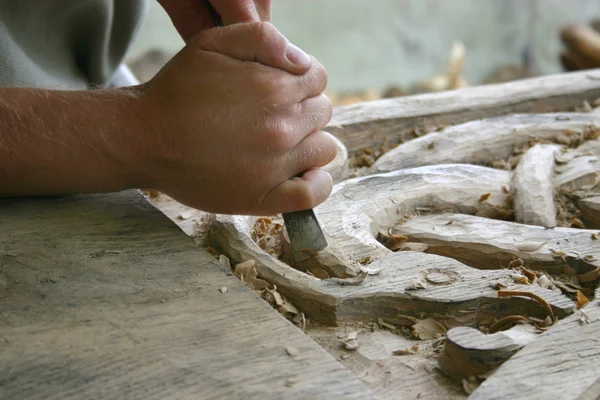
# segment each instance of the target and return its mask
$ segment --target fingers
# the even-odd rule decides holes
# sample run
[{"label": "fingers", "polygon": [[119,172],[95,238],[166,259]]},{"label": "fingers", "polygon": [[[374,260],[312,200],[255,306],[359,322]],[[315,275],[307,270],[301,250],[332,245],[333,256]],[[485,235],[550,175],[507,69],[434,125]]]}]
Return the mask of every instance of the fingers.
[{"label": "fingers", "polygon": [[285,213],[313,208],[325,201],[331,193],[333,186],[333,181],[329,173],[319,169],[313,169],[306,172],[300,177],[295,177],[284,182],[275,188],[265,196],[260,207],[260,212],[264,215],[270,215],[280,213]]},{"label": "fingers", "polygon": [[305,74],[311,67],[313,60],[309,55],[291,43],[271,24],[267,22],[257,22],[245,24],[232,25],[204,31],[195,37],[191,42],[195,46],[203,50],[222,54],[241,61],[254,61],[258,63],[299,75]]},{"label": "fingers", "polygon": [[288,171],[288,176],[297,176],[308,170],[325,166],[335,159],[337,152],[337,143],[331,134],[323,131],[317,131],[305,137],[288,155],[286,159]]},{"label": "fingers", "polygon": [[203,30],[211,28],[215,26],[206,1],[192,0],[158,0],[159,3],[169,16],[173,24],[183,40],[187,43],[194,35]]},{"label": "fingers", "polygon": [[228,25],[246,22],[256,22],[261,21],[261,16],[258,11],[256,6],[254,0],[210,0],[210,2],[221,18],[224,24]]}]

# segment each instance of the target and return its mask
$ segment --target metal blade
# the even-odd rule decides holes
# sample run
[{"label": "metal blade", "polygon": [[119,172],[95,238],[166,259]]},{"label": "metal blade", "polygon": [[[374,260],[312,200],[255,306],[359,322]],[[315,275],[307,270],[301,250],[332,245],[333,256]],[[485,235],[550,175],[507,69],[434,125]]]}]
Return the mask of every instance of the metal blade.
[{"label": "metal blade", "polygon": [[282,214],[294,253],[295,260],[298,262],[308,259],[315,253],[323,249],[328,245],[313,209],[306,210]]}]

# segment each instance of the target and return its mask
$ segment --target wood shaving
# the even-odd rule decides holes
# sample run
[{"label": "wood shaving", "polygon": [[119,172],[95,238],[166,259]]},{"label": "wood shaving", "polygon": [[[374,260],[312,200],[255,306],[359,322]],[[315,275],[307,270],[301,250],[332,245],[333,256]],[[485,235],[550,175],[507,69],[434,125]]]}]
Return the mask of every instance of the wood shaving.
[{"label": "wood shaving", "polygon": [[530,292],[518,291],[513,291],[501,290],[497,292],[498,297],[510,297],[517,296],[528,297],[536,301],[545,308],[552,321],[557,321],[556,317],[549,303],[545,300],[539,296],[535,294]]},{"label": "wood shaving", "polygon": [[400,349],[398,350],[394,350],[392,353],[392,355],[399,356],[414,355],[416,353],[410,349]]},{"label": "wood shaving", "polygon": [[583,222],[578,218],[573,218],[571,221],[571,227],[574,228],[585,229],[585,226]]},{"label": "wood shaving", "polygon": [[587,298],[582,292],[578,290],[576,295],[577,297],[576,298],[577,302],[576,303],[577,309],[580,309],[590,302]]},{"label": "wood shaving", "polygon": [[446,333],[446,328],[435,320],[431,318],[427,318],[416,323],[412,328],[412,333],[415,338],[422,340],[431,340],[439,338]]},{"label": "wood shaving", "polygon": [[425,289],[428,285],[425,277],[421,276],[420,276],[411,283],[405,288],[405,291],[416,290],[421,289]]},{"label": "wood shaving", "polygon": [[353,351],[357,350],[360,346],[359,342],[356,340],[347,340],[343,342],[344,347],[346,350]]},{"label": "wood shaving", "polygon": [[580,283],[583,284],[595,281],[596,280],[600,277],[600,268],[596,269],[580,275],[576,275]]},{"label": "wood shaving", "polygon": [[515,269],[522,267],[524,265],[524,261],[522,259],[518,258],[509,263],[508,268]]},{"label": "wood shaving", "polygon": [[299,350],[294,347],[290,346],[287,346],[285,349],[286,353],[291,357],[295,357],[299,355],[300,354]]},{"label": "wood shaving", "polygon": [[491,193],[486,193],[482,195],[481,195],[479,199],[479,202],[484,202],[490,199],[491,195]]},{"label": "wood shaving", "polygon": [[183,220],[187,220],[193,217],[195,212],[192,210],[188,210],[186,211],[182,211],[178,212],[178,215],[179,219]]},{"label": "wood shaving", "polygon": [[396,326],[388,323],[383,320],[384,319],[378,318],[378,324],[383,327],[392,330],[396,330]]},{"label": "wood shaving", "polygon": [[525,242],[517,244],[517,249],[520,251],[529,252],[533,252],[537,250],[541,247],[542,247],[544,243],[542,242]]},{"label": "wood shaving", "polygon": [[520,274],[512,273],[514,274],[510,274],[511,279],[512,279],[517,283],[529,285],[530,284],[529,279],[525,276]]},{"label": "wood shaving", "polygon": [[589,315],[585,310],[581,309],[580,311],[579,309],[580,314],[579,321],[580,324],[589,324],[591,321],[591,319]]},{"label": "wood shaving", "polygon": [[310,274],[317,278],[323,280],[328,279],[332,278],[331,277],[328,272],[321,268],[317,267],[313,268],[314,269],[309,270]]},{"label": "wood shaving", "polygon": [[377,269],[365,267],[361,265],[359,265],[359,267],[363,273],[367,273],[369,275],[378,275],[382,270],[383,272],[384,268]]},{"label": "wood shaving", "polygon": [[488,333],[491,334],[508,329],[518,324],[529,323],[529,319],[523,316],[519,315],[510,315],[512,316],[507,316],[497,321],[488,328]]},{"label": "wood shaving", "polygon": [[600,237],[599,233],[592,233],[591,235],[591,239],[594,240],[598,240],[599,236]]},{"label": "wood shaving", "polygon": [[291,388],[298,382],[296,380],[292,379],[288,379],[287,381],[286,379],[285,386]]},{"label": "wood shaving", "polygon": [[255,270],[256,262],[253,260],[249,260],[242,263],[237,264],[234,271],[234,275],[239,278],[242,282],[252,289],[257,290],[263,290],[269,287],[268,282],[258,278],[256,268]]},{"label": "wood shaving", "polygon": [[219,262],[229,271],[233,270],[232,269],[232,265],[231,267],[230,261],[228,257],[224,255],[220,255],[219,258]]},{"label": "wood shaving", "polygon": [[326,282],[329,282],[338,284],[343,286],[348,285],[361,285],[364,281],[368,275],[368,273],[364,272],[362,272],[362,273],[354,277],[342,279],[338,278],[331,278],[326,280]]}]

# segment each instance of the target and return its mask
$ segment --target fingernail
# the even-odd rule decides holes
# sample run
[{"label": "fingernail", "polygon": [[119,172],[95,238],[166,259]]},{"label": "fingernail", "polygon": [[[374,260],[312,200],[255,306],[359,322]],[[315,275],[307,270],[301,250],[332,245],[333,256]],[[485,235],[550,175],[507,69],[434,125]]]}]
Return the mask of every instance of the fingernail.
[{"label": "fingernail", "polygon": [[291,43],[289,43],[287,49],[286,55],[289,61],[293,64],[303,67],[308,67],[311,63],[311,57],[306,53],[298,47]]}]

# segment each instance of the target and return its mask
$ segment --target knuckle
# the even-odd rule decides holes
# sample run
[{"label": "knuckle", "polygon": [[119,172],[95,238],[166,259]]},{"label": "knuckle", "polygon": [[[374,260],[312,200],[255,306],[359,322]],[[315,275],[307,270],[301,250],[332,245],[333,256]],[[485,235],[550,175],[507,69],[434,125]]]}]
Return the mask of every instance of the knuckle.
[{"label": "knuckle", "polygon": [[256,40],[260,43],[267,43],[271,41],[273,37],[277,34],[277,31],[273,25],[269,22],[263,21],[254,22],[252,27],[252,31],[254,35],[255,40]]},{"label": "knuckle", "polygon": [[266,122],[262,135],[264,143],[267,148],[277,153],[290,150],[293,146],[291,139],[291,135],[288,132],[288,124],[283,120],[278,118],[274,118]]}]

